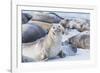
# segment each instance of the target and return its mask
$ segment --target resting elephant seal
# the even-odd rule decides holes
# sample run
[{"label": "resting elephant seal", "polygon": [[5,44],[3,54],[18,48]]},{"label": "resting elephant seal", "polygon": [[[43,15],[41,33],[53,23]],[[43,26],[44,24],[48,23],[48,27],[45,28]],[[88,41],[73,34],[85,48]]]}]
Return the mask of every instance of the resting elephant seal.
[{"label": "resting elephant seal", "polygon": [[40,27],[36,25],[30,24],[29,23],[27,24],[22,25],[22,43],[26,43],[35,41],[40,38],[45,36],[46,35],[46,31],[44,30]]},{"label": "resting elephant seal", "polygon": [[24,50],[22,50],[23,56],[29,57],[30,58],[34,60],[35,61],[41,61],[48,60],[50,58],[57,57],[55,56],[64,57],[65,56],[64,52],[62,50],[61,46],[62,32],[64,31],[64,27],[63,29],[62,25],[58,24],[59,25],[54,24],[53,25],[50,30],[47,36],[44,37],[40,39],[35,42],[33,42],[30,46],[29,44],[26,48],[25,45],[22,49]]},{"label": "resting elephant seal", "polygon": [[57,16],[49,12],[33,12],[32,14],[31,12],[33,22],[34,20],[39,21],[50,23],[59,23],[61,19]]},{"label": "resting elephant seal", "polygon": [[80,31],[81,31],[84,30],[82,31],[89,30],[88,26],[89,28],[90,24],[89,26],[89,21],[84,19],[79,18],[81,19],[76,18],[74,19],[62,19],[60,22],[60,24],[62,24],[64,28],[74,28],[79,30]]},{"label": "resting elephant seal", "polygon": [[79,18],[75,18],[75,19],[70,20],[68,24],[67,25],[68,28],[72,29],[76,29],[81,32],[85,31],[89,31],[90,29],[90,25],[88,21],[87,23],[87,20]]},{"label": "resting elephant seal", "polygon": [[74,36],[69,39],[69,43],[78,48],[89,49],[90,47],[90,35],[89,31],[84,31],[84,32],[77,34],[79,35]]},{"label": "resting elephant seal", "polygon": [[86,23],[84,23],[81,25],[81,29],[78,30],[82,32],[85,31],[90,31],[90,24]]},{"label": "resting elephant seal", "polygon": [[26,13],[22,13],[22,24],[26,24],[32,17],[30,14]]},{"label": "resting elephant seal", "polygon": [[47,31],[49,31],[53,24],[51,23],[44,22],[38,21],[31,21],[33,20],[29,21],[28,23],[33,23],[31,24],[36,25]]},{"label": "resting elephant seal", "polygon": [[62,19],[60,22],[60,23],[64,28],[64,29],[68,28],[68,25],[70,21],[69,19]]}]

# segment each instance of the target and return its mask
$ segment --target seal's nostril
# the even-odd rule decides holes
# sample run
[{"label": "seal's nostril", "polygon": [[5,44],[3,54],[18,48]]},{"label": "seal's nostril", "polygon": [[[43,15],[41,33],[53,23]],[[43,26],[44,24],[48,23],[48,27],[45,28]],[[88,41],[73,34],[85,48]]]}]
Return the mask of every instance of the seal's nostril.
[{"label": "seal's nostril", "polygon": [[52,28],[55,29],[55,27]]},{"label": "seal's nostril", "polygon": [[62,30],[58,29],[56,30],[59,32]]}]

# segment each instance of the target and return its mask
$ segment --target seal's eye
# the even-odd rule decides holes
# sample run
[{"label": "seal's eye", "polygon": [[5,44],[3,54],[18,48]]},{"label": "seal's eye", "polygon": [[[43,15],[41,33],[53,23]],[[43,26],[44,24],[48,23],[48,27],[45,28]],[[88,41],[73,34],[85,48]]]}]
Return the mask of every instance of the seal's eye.
[{"label": "seal's eye", "polygon": [[55,29],[55,27],[52,28]]},{"label": "seal's eye", "polygon": [[58,26],[59,28],[61,27],[59,26]]}]

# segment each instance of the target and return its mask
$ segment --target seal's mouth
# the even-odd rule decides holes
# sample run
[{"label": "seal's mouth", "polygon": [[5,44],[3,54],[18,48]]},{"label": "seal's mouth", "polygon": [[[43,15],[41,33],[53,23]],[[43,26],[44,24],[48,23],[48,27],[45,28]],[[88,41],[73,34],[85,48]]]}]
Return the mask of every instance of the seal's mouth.
[{"label": "seal's mouth", "polygon": [[58,29],[52,32],[54,33],[52,34],[56,35],[60,33],[61,31],[62,30]]},{"label": "seal's mouth", "polygon": [[61,29],[58,28],[54,31],[57,32],[61,32]]}]

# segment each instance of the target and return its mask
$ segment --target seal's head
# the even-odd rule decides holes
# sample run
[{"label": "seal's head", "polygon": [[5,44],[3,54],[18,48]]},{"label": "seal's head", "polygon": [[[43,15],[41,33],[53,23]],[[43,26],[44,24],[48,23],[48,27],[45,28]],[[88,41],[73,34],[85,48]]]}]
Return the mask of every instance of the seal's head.
[{"label": "seal's head", "polygon": [[56,35],[61,35],[64,31],[64,27],[62,25],[58,24],[53,24],[53,25],[50,30],[50,34],[51,32],[52,34],[58,36]]}]

